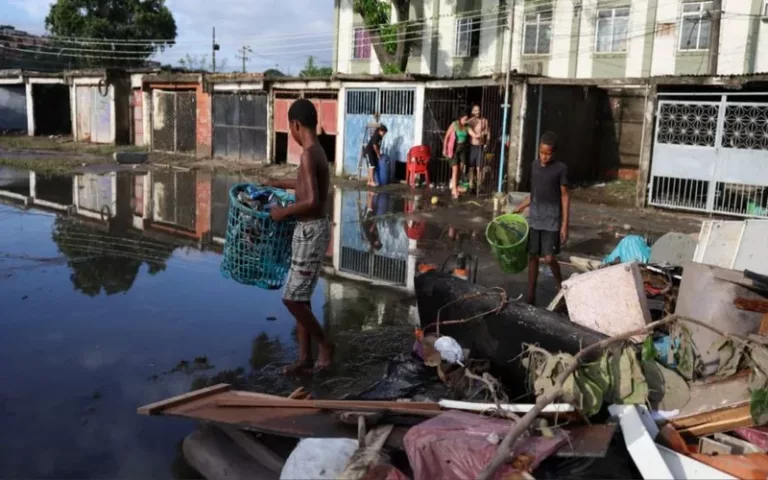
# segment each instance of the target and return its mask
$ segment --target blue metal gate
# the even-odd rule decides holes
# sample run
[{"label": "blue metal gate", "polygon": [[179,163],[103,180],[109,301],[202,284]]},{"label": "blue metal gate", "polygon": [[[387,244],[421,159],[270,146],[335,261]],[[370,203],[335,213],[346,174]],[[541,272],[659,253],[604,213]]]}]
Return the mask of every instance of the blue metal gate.
[{"label": "blue metal gate", "polygon": [[[380,89],[369,88],[367,89],[347,89],[346,94],[346,106],[344,124],[344,141],[343,174],[348,175],[357,175],[361,149],[366,139],[367,125],[374,123],[380,123],[386,125],[388,132],[382,144],[382,154],[388,155],[392,162],[405,162],[408,151],[413,145],[415,121],[414,114],[415,88]],[[367,176],[367,165],[364,161],[362,174]]]}]

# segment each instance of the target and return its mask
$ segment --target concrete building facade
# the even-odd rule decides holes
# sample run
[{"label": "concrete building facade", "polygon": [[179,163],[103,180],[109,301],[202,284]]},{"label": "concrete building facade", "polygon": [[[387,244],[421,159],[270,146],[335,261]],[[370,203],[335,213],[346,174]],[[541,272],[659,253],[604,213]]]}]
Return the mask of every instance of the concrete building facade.
[{"label": "concrete building facade", "polygon": [[[407,68],[408,73],[438,76],[482,76],[506,71],[511,32],[511,68],[519,72],[565,78],[634,78],[647,76],[708,74],[708,55],[713,13],[711,0],[439,0],[411,0],[409,19],[413,44]],[[768,70],[768,0],[723,0],[717,75],[749,74]],[[380,74],[382,68],[376,56],[369,29],[365,28],[362,18],[352,10],[353,0],[335,0],[337,31],[334,56],[334,70],[340,73],[355,74]],[[393,13],[392,23],[399,22]]]}]

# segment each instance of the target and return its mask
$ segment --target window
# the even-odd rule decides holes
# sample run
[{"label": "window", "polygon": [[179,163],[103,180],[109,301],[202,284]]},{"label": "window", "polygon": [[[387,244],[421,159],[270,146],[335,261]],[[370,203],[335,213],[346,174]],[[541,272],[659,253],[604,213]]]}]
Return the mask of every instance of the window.
[{"label": "window", "polygon": [[479,51],[480,25],[480,18],[460,18],[456,20],[456,27],[455,48],[454,55],[457,57],[469,57],[478,55]]},{"label": "window", "polygon": [[695,2],[691,3],[683,3],[682,8],[679,49],[685,51],[705,50],[709,48],[711,23],[711,16],[712,2]]},{"label": "window", "polygon": [[369,33],[365,28],[355,28],[354,33],[353,58],[364,60],[370,59],[371,55],[371,41]]},{"label": "window", "polygon": [[524,40],[523,53],[529,55],[549,54],[550,50],[552,26],[552,20],[553,16],[552,11],[543,11],[541,12],[525,14],[524,29]]},{"label": "window", "polygon": [[601,53],[626,52],[630,8],[614,8],[612,9],[599,10],[597,19],[595,51]]}]

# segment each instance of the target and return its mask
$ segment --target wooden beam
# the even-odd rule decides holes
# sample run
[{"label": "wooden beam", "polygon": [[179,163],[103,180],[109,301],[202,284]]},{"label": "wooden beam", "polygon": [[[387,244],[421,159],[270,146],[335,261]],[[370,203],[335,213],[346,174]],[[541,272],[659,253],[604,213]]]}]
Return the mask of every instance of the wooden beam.
[{"label": "wooden beam", "polygon": [[138,408],[136,413],[143,415],[153,415],[171,407],[188,402],[216,394],[229,391],[231,387],[229,384],[224,383],[180,395],[157,402],[146,405]]},{"label": "wooden beam", "polygon": [[295,400],[282,397],[251,397],[240,395],[245,392],[238,392],[238,396],[227,396],[216,399],[216,406],[238,407],[303,408],[326,409],[353,411],[360,409],[398,409],[418,411],[441,411],[439,403],[427,402],[368,401],[340,400]]}]

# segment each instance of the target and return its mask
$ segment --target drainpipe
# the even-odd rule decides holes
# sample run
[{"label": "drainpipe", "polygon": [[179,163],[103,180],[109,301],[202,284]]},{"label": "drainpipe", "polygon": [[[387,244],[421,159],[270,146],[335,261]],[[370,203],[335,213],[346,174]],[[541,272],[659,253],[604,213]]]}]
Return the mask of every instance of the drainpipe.
[{"label": "drainpipe", "polygon": [[508,131],[507,126],[509,117],[510,103],[509,99],[511,76],[511,67],[514,29],[515,0],[510,0],[511,4],[509,11],[509,25],[508,56],[506,70],[505,88],[503,108],[501,147],[497,190],[501,194],[503,184],[503,180]]}]

